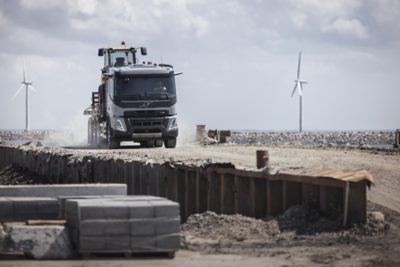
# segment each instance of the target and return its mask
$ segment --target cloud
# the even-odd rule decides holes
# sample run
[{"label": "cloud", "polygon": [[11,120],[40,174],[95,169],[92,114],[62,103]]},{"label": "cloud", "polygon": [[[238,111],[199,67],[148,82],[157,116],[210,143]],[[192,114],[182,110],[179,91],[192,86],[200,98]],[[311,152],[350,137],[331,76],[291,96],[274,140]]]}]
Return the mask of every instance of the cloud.
[{"label": "cloud", "polygon": [[322,28],[323,32],[335,32],[345,36],[355,37],[361,39],[366,39],[369,37],[368,30],[361,24],[359,20],[355,19],[347,19],[339,18],[335,20],[329,25],[327,25]]},{"label": "cloud", "polygon": [[[60,128],[75,112],[80,112],[90,103],[90,93],[97,89],[102,61],[96,54],[97,48],[116,46],[123,40],[131,45],[148,47],[149,55],[143,59],[157,62],[162,55],[164,62],[170,63],[185,74],[177,77],[178,103],[178,112],[190,121],[209,124],[215,127],[288,129],[296,127],[298,107],[295,100],[289,98],[296,72],[297,52],[303,50],[302,76],[310,82],[305,92],[305,124],[315,128],[337,128],[343,125],[340,119],[353,111],[355,105],[343,106],[343,98],[349,103],[363,102],[359,109],[360,122],[365,121],[362,108],[367,105],[382,120],[369,122],[371,126],[359,124],[355,128],[371,128],[375,125],[398,125],[398,118],[392,117],[396,112],[396,101],[400,96],[397,87],[397,73],[400,68],[400,28],[396,24],[400,16],[400,2],[391,0],[340,0],[330,1],[304,0],[272,1],[208,0],[121,0],[115,1],[93,0],[73,0],[63,1],[41,0],[0,0],[0,128],[16,128],[23,124],[23,98],[16,99],[12,104],[9,100],[20,83],[23,57],[26,58],[29,74],[39,94],[32,94],[32,125],[41,128]],[[369,92],[362,100],[358,96],[360,88]],[[324,116],[312,117],[319,110]],[[331,92],[330,99],[324,96],[327,92]],[[331,120],[321,120],[321,118],[330,116]],[[201,108],[205,102],[208,108]],[[343,107],[337,112],[337,106]]]}]

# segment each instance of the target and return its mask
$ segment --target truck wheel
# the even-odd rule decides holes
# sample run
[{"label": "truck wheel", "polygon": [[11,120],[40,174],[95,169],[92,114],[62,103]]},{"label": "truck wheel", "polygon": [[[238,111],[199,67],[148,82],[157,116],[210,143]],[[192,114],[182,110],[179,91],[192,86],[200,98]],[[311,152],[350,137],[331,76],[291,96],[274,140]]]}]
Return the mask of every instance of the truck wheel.
[{"label": "truck wheel", "polygon": [[108,148],[111,149],[115,149],[120,147],[120,142],[113,138],[113,132],[110,126],[110,124],[107,120],[106,132]]},{"label": "truck wheel", "polygon": [[177,141],[176,138],[172,138],[174,139],[170,139],[164,140],[164,146],[167,148],[175,148],[176,146]]},{"label": "truck wheel", "polygon": [[155,140],[155,147],[162,147],[163,145],[163,141],[161,140]]},{"label": "truck wheel", "polygon": [[92,145],[96,146],[97,148],[99,144],[99,128],[98,121],[96,120],[92,120]]},{"label": "truck wheel", "polygon": [[87,135],[88,140],[88,144],[91,145],[92,145],[93,141],[92,130],[92,121],[89,117],[88,122],[88,130],[87,128],[88,137]]}]

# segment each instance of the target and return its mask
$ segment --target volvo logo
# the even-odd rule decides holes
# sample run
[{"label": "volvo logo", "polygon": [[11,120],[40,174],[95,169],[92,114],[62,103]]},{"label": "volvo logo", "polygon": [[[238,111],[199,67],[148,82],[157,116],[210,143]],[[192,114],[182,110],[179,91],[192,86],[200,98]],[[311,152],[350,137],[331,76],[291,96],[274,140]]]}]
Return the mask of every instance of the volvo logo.
[{"label": "volvo logo", "polygon": [[139,108],[148,108],[150,106],[151,102],[145,102],[138,107]]}]

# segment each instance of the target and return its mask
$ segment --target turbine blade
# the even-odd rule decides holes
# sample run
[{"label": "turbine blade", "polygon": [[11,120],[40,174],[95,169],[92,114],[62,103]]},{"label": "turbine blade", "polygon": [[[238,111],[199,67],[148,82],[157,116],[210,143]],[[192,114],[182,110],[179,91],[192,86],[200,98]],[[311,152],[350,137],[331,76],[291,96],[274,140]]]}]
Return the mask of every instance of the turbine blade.
[{"label": "turbine blade", "polygon": [[301,83],[299,85],[299,95],[302,96],[303,95],[303,91]]},{"label": "turbine blade", "polygon": [[301,58],[301,51],[299,52],[298,65],[297,76],[297,80],[299,80],[300,76],[300,72]]},{"label": "turbine blade", "polygon": [[14,100],[25,86],[26,85],[21,85],[20,87],[16,92],[12,98],[12,100]]},{"label": "turbine blade", "polygon": [[37,93],[37,90],[31,85],[29,85],[29,87],[33,92]]},{"label": "turbine blade", "polygon": [[292,98],[296,90],[298,84],[296,83],[294,87],[293,91],[291,95]]}]

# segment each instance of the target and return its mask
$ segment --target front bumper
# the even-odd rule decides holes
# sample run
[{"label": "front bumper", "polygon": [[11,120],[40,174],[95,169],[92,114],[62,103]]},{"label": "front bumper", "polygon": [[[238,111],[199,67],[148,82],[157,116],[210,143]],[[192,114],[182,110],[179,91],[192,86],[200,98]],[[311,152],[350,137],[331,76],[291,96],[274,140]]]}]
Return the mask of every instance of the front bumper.
[{"label": "front bumper", "polygon": [[125,117],[117,119],[114,129],[114,138],[118,139],[122,141],[143,141],[157,139],[167,139],[176,138],[178,135],[177,116],[172,116],[170,117],[142,118],[132,117]]}]

